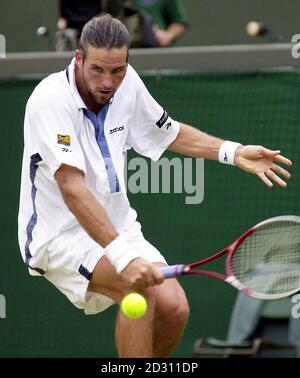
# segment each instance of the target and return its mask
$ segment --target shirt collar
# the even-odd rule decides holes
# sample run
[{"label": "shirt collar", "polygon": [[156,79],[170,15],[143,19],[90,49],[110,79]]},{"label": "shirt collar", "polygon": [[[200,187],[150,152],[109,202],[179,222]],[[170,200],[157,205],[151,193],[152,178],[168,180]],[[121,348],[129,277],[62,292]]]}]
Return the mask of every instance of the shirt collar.
[{"label": "shirt collar", "polygon": [[69,66],[67,67],[66,72],[70,87],[72,94],[79,109],[83,109],[81,108],[87,109],[87,107],[79,93],[76,85],[75,76],[75,69],[76,65],[75,62],[76,62],[75,58],[73,58]]}]

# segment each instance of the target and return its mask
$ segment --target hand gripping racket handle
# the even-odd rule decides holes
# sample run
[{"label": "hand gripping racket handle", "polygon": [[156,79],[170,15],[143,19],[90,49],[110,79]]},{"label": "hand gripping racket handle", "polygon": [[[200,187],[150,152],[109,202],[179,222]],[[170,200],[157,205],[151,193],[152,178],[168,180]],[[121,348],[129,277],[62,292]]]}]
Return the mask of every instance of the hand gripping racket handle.
[{"label": "hand gripping racket handle", "polygon": [[181,264],[180,265],[176,264],[178,265],[165,266],[167,267],[160,268],[162,273],[163,274],[165,278],[171,278],[176,277],[182,275],[185,271],[185,265]]}]

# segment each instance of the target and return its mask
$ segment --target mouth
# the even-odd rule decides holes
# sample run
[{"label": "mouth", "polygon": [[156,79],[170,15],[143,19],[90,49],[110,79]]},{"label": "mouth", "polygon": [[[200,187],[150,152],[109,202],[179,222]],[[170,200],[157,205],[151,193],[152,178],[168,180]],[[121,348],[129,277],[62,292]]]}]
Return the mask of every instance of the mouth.
[{"label": "mouth", "polygon": [[113,91],[111,90],[99,90],[96,92],[100,93],[105,96],[108,95],[113,94]]}]

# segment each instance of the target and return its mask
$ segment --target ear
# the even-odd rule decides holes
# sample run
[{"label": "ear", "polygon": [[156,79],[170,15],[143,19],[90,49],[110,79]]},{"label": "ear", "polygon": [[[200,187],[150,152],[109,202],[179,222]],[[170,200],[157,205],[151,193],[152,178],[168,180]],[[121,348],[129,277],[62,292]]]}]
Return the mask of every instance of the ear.
[{"label": "ear", "polygon": [[83,65],[83,56],[81,50],[77,49],[75,53],[75,55],[76,63],[77,67],[81,69]]}]

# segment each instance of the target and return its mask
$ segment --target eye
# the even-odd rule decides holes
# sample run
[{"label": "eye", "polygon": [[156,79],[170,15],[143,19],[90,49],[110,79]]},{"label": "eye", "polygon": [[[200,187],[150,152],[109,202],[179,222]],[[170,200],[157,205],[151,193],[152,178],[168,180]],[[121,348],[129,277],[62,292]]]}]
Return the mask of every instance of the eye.
[{"label": "eye", "polygon": [[101,67],[95,66],[93,66],[92,69],[96,72],[102,72],[103,71]]},{"label": "eye", "polygon": [[123,71],[123,67],[119,67],[115,69],[111,72],[113,73],[117,73],[115,74],[122,72]]}]

